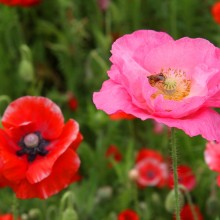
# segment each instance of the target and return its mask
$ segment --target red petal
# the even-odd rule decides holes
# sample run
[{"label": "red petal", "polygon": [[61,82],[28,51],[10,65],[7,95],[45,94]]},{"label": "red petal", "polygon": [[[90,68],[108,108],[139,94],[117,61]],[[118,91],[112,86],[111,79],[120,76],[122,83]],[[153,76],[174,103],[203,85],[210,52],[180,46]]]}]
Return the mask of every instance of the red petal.
[{"label": "red petal", "polygon": [[56,162],[50,175],[46,178],[40,182],[35,184],[31,184],[26,180],[22,181],[19,185],[14,185],[12,189],[16,192],[16,196],[21,199],[38,198],[45,199],[57,193],[68,186],[72,182],[75,175],[79,167],[80,163],[78,156],[73,150],[69,149],[56,161]]},{"label": "red petal", "polygon": [[44,139],[48,140],[56,138],[61,134],[64,124],[64,119],[60,109],[57,105],[50,100],[44,97],[25,96],[14,101],[8,106],[2,118],[2,123],[4,127],[8,130],[27,124],[33,123],[36,131],[40,131]]},{"label": "red petal", "polygon": [[136,158],[136,163],[144,159],[150,158],[160,161],[158,162],[162,162],[164,161],[162,156],[158,151],[150,149],[141,149],[138,153],[138,154]]},{"label": "red petal", "polygon": [[55,162],[60,156],[60,155],[64,153],[71,144],[77,137],[79,133],[79,127],[77,122],[71,119],[66,123],[66,124],[60,137],[56,140],[50,143],[50,145],[45,149],[49,150],[49,153],[45,156],[39,156],[30,164],[28,169],[26,175],[27,180],[32,184],[39,182],[43,179],[50,175],[51,172],[53,168]]},{"label": "red petal", "polygon": [[82,134],[80,133],[79,132],[75,140],[72,142],[71,147],[75,152],[79,146],[80,143],[82,142],[83,138]]},{"label": "red petal", "polygon": [[18,149],[16,145],[14,143],[7,135],[3,130],[0,130],[0,150],[2,169],[2,175],[8,180],[13,182],[14,181],[16,182],[24,178],[27,169],[27,165],[26,158],[22,157],[18,157],[16,154],[16,149]]}]

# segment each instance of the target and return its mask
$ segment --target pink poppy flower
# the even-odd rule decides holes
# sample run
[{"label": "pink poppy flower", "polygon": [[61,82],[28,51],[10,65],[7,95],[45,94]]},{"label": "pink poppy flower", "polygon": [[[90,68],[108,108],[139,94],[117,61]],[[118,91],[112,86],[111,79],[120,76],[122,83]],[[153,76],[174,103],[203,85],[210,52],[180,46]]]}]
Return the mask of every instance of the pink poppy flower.
[{"label": "pink poppy flower", "polygon": [[[178,173],[178,183],[184,186],[185,187],[190,191],[194,188],[196,184],[196,180],[195,175],[190,167],[186,165],[179,165],[177,169]],[[174,183],[173,172],[171,172],[169,176],[168,185],[171,189],[172,188],[174,187]]]},{"label": "pink poppy flower", "polygon": [[135,179],[138,185],[142,188],[146,187],[147,186],[153,186],[162,187],[167,183],[168,173],[168,169],[166,164],[163,159],[162,155],[158,152],[154,150],[147,149],[143,149],[139,151],[139,152],[136,159],[136,164],[134,170],[135,170],[137,174]]},{"label": "pink poppy flower", "polygon": [[220,106],[220,61],[220,49],[216,47],[207,40],[199,38],[193,39],[186,37],[176,40],[172,39],[169,35],[163,32],[158,32],[150,30],[140,30],[130,34],[126,35],[116,40],[112,47],[112,55],[110,59],[112,63],[111,69],[108,72],[109,79],[104,82],[100,91],[94,93],[93,100],[97,108],[104,111],[110,115],[120,111],[134,116],[143,120],[149,119],[153,119],[170,127],[175,127],[183,130],[190,136],[200,135],[209,140],[220,140],[220,134],[219,130],[220,124],[220,115],[211,108]]}]

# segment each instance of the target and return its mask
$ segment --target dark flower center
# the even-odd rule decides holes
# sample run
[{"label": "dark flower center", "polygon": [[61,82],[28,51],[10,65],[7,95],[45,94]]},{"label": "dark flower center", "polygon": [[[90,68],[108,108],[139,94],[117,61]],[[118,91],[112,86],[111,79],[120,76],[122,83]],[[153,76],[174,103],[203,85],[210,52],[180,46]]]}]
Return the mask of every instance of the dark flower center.
[{"label": "dark flower center", "polygon": [[25,154],[27,154],[27,158],[29,162],[30,162],[34,161],[38,154],[41,156],[45,156],[48,152],[49,151],[44,148],[49,144],[49,141],[43,139],[40,133],[41,132],[33,132],[35,133],[30,133],[24,136],[18,144],[22,149],[17,151],[16,154],[18,156],[22,156]]},{"label": "dark flower center", "polygon": [[153,171],[150,170],[146,172],[146,175],[148,179],[154,179],[155,177],[156,176],[154,171]]}]

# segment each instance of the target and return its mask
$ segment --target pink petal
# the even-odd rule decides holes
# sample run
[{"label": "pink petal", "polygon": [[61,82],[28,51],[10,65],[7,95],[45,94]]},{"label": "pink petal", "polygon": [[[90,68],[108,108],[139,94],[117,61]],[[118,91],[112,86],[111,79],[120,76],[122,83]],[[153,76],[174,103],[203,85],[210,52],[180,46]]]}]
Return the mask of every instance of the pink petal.
[{"label": "pink petal", "polygon": [[[172,41],[174,40],[167,34],[163,32],[158,32],[151,30],[138,30],[140,31],[136,31],[131,34],[129,34],[125,35],[114,42],[112,46],[112,50],[111,51],[112,55],[110,59],[113,64],[118,64],[119,61],[120,63],[122,59],[125,60],[130,57],[131,57],[135,56],[136,50],[141,49],[145,45],[148,51],[160,45],[161,44]],[[141,57],[143,56],[138,56]]]},{"label": "pink petal", "polygon": [[167,118],[153,118],[158,122],[163,123],[170,127],[175,127],[181,129],[187,134],[190,136],[193,136],[200,135],[204,138],[211,141],[216,140],[216,141],[220,141],[220,134],[219,130],[220,124],[220,114],[211,109],[204,109],[194,113],[194,114],[184,118],[175,119]]},{"label": "pink petal", "polygon": [[119,111],[123,111],[124,113],[131,114],[135,116],[137,115],[146,119],[148,118],[148,114],[143,111],[132,104],[131,98],[128,94],[127,92],[121,85],[117,84],[111,80],[108,80],[103,83],[102,88],[99,93],[98,91],[93,94],[93,101],[97,108],[104,111],[108,114],[113,114],[118,112]]},{"label": "pink petal", "polygon": [[209,142],[208,144],[207,142],[205,153],[204,152],[205,156],[205,160],[210,169],[214,171],[220,172],[220,144],[215,143],[213,142]]}]

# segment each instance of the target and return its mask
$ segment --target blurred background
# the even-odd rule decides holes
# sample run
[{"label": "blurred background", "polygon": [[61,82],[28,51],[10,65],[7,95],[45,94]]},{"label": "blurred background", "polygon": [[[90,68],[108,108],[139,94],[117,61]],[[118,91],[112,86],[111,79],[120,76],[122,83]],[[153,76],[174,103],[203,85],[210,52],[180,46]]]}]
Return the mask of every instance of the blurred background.
[{"label": "blurred background", "polygon": [[[217,46],[220,46],[220,27],[212,12],[212,7],[218,1],[210,0],[86,0],[43,0],[33,7],[11,6],[0,4],[0,114],[2,115],[6,107],[12,100],[25,95],[40,95],[50,98],[60,106],[66,119],[73,118],[78,121],[84,140],[78,150],[81,159],[80,180],[58,194],[46,200],[33,199],[26,201],[20,199],[18,211],[22,219],[65,219],[57,215],[65,210],[66,206],[61,204],[63,196],[70,190],[72,194],[72,208],[80,220],[117,220],[120,213],[128,208],[134,210],[142,220],[166,220],[173,219],[172,201],[165,202],[171,191],[169,186],[158,187],[154,186],[139,187],[132,179],[129,173],[135,165],[136,156],[140,149],[147,148],[159,151],[169,166],[170,149],[169,144],[169,129],[165,126],[156,124],[152,121],[142,121],[138,119],[120,120],[116,118],[111,118],[104,113],[96,109],[92,101],[92,93],[100,89],[103,81],[108,78],[106,73],[110,66],[109,58],[112,43],[119,37],[139,29],[150,29],[167,32],[175,39],[185,36],[194,38],[201,37],[207,39]],[[219,202],[220,191],[216,184],[216,174],[209,170],[204,161],[204,151],[206,142],[200,137],[190,138],[179,130],[177,134],[178,162],[190,167],[196,180],[195,186],[189,191],[192,202],[198,206],[203,219],[220,219]],[[12,208],[13,193],[9,188],[2,188],[0,192],[0,209],[2,213],[11,212]],[[112,145],[117,149],[110,150]],[[185,194],[183,200],[187,203]],[[137,220],[134,218],[123,218],[128,219]]]}]

